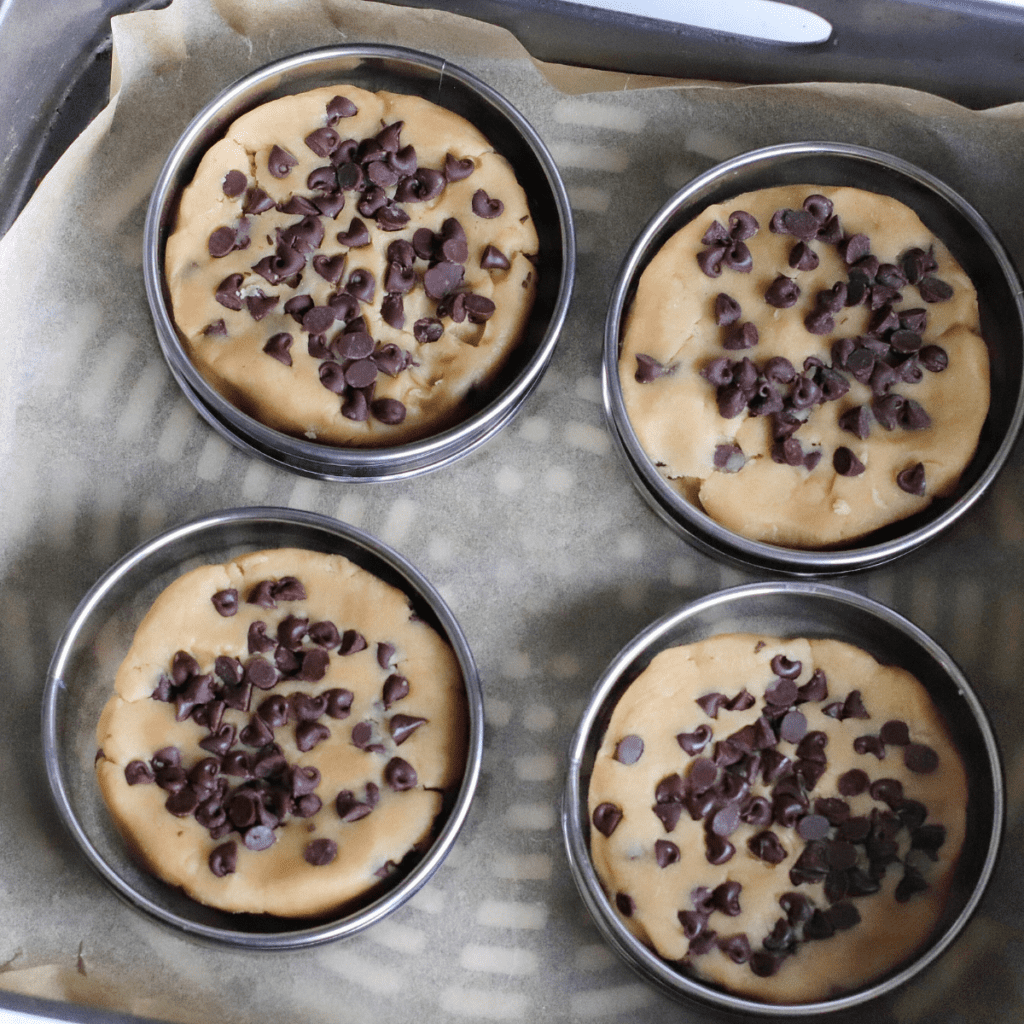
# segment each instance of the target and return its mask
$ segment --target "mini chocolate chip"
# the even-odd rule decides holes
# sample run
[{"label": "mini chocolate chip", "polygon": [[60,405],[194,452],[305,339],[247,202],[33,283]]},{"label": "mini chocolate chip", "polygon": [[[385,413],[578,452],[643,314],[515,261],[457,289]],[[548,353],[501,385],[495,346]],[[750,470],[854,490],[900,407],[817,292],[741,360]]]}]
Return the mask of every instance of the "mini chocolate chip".
[{"label": "mini chocolate chip", "polygon": [[899,472],[896,477],[896,481],[899,488],[909,494],[920,497],[926,493],[926,481],[923,463],[918,462],[913,466]]},{"label": "mini chocolate chip", "polygon": [[849,447],[841,446],[835,450],[833,457],[833,466],[837,473],[844,476],[857,476],[864,472],[865,466]]},{"label": "mini chocolate chip", "polygon": [[938,766],[938,756],[934,749],[924,744],[910,743],[904,749],[904,762],[911,771],[921,774],[929,774],[935,771]]},{"label": "mini chocolate chip", "polygon": [[633,733],[622,738],[615,747],[614,759],[626,765],[633,765],[639,760],[644,750],[644,743],[641,737]]},{"label": "mini chocolate chip", "polygon": [[622,819],[622,812],[620,808],[609,802],[605,802],[598,805],[593,812],[592,819],[595,828],[606,837],[610,837]]}]

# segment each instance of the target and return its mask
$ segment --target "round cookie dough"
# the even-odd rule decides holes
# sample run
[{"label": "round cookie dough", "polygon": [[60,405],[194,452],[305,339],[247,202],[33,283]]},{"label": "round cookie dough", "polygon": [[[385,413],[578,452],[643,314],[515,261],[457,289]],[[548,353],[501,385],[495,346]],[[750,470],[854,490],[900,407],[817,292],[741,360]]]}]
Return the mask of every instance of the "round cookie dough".
[{"label": "round cookie dough", "polygon": [[989,362],[980,327],[976,292],[966,273],[911,209],[892,198],[856,189],[795,185],[750,192],[709,208],[671,237],[644,270],[625,324],[619,369],[626,411],[637,439],[663,476],[721,525],[744,537],[785,547],[819,549],[848,545],[880,528],[921,511],[935,498],[952,492],[976,448],[989,405]]},{"label": "round cookie dough", "polygon": [[619,917],[629,930],[668,961],[735,994],[781,1005],[812,1002],[855,990],[897,967],[926,941],[940,917],[964,839],[967,795],[965,767],[923,686],[903,669],[881,665],[864,651],[842,642],[732,634],[662,651],[626,690],[613,713],[595,761],[589,790],[590,846],[594,866]]},{"label": "round cookie dough", "polygon": [[476,410],[524,331],[536,292],[538,239],[525,194],[511,166],[476,128],[454,113],[418,97],[338,85],[273,100],[239,117],[207,152],[181,198],[176,225],[166,245],[164,268],[174,319],[188,355],[204,378],[227,400],[262,423],[287,434],[335,446],[372,447],[405,443],[442,431]]},{"label": "round cookie dough", "polygon": [[460,783],[466,758],[467,718],[464,685],[454,652],[431,627],[413,614],[406,595],[342,557],[292,548],[247,553],[223,565],[205,565],[180,576],[161,593],[139,626],[97,727],[97,778],[112,817],[134,853],[155,875],[199,901],[227,911],[307,918],[339,911],[397,871],[406,857],[429,843],[447,791]]}]

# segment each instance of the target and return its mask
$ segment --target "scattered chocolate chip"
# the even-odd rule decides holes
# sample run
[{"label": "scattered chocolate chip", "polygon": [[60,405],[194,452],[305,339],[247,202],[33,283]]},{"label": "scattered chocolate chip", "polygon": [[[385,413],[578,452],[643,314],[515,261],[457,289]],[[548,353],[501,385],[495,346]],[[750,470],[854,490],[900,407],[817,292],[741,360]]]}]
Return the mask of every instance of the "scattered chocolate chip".
[{"label": "scattered chocolate chip", "polygon": [[592,820],[595,827],[601,834],[610,837],[622,819],[622,810],[615,805],[607,801],[598,805],[593,812]]},{"label": "scattered chocolate chip", "polygon": [[336,237],[340,243],[350,248],[358,248],[367,246],[371,241],[368,228],[361,219],[354,217],[351,222],[347,231],[338,233]]},{"label": "scattered chocolate chip", "polygon": [[705,858],[712,864],[718,866],[730,860],[735,853],[735,847],[726,838],[719,836],[712,832],[707,832],[705,838]]},{"label": "scattered chocolate chip", "polygon": [[233,841],[229,841],[213,849],[210,854],[208,860],[209,869],[216,877],[221,878],[236,871],[237,865],[237,844]]},{"label": "scattered chocolate chip", "polygon": [[741,964],[748,962],[752,954],[749,940],[747,934],[742,932],[726,937],[719,937],[718,946],[734,963]]},{"label": "scattered chocolate chip", "polygon": [[492,219],[501,215],[504,210],[504,205],[501,200],[490,197],[484,189],[478,189],[472,197],[471,208],[476,215],[485,219]]},{"label": "scattered chocolate chip", "polygon": [[897,474],[896,481],[899,488],[909,494],[920,497],[926,493],[926,481],[923,463],[918,462],[913,466],[901,471]]},{"label": "scattered chocolate chip", "polygon": [[293,341],[292,334],[285,332],[279,332],[271,336],[263,347],[263,352],[269,355],[286,366],[291,366],[293,362],[290,351]]},{"label": "scattered chocolate chip", "polygon": [[633,733],[622,738],[616,746],[614,759],[626,765],[633,765],[639,760],[644,750],[644,743],[641,737]]},{"label": "scattered chocolate chip", "polygon": [[370,409],[376,419],[381,422],[390,425],[396,425],[404,421],[406,409],[403,403],[396,399],[386,397],[373,400],[370,404]]},{"label": "scattered chocolate chip", "polygon": [[659,867],[663,869],[680,860],[680,852],[678,846],[670,841],[661,839],[655,840],[655,857]]},{"label": "scattered chocolate chip", "polygon": [[457,158],[452,153],[448,152],[445,157],[444,164],[444,174],[447,181],[452,182],[463,180],[472,174],[475,169],[475,162],[470,158]]},{"label": "scattered chocolate chip", "polygon": [[815,669],[807,683],[802,686],[798,687],[798,702],[819,702],[827,698],[828,694],[826,674],[820,669]]},{"label": "scattered chocolate chip", "polygon": [[875,735],[868,734],[857,737],[853,742],[853,748],[855,752],[862,755],[873,754],[880,760],[885,758],[885,750],[884,745],[880,739]]},{"label": "scattered chocolate chip", "polygon": [[153,769],[143,761],[139,760],[132,760],[125,767],[124,772],[127,784],[130,786],[153,783],[155,780],[155,775]]},{"label": "scattered chocolate chip", "polygon": [[839,446],[833,456],[833,466],[837,473],[844,476],[857,476],[865,471],[865,466],[849,447]]},{"label": "scattered chocolate chip", "polygon": [[904,748],[904,762],[911,771],[921,774],[929,774],[935,771],[938,766],[938,756],[933,748],[923,744],[911,743]]},{"label": "scattered chocolate chip", "polygon": [[748,848],[754,856],[771,864],[779,864],[786,858],[787,852],[775,833],[771,831],[762,831],[751,837],[748,841]]},{"label": "scattered chocolate chip", "polygon": [[793,279],[780,275],[768,287],[764,296],[767,304],[780,309],[788,309],[795,305],[799,299],[801,292],[800,287]]},{"label": "scattered chocolate chip", "polygon": [[614,900],[616,907],[623,916],[628,917],[632,916],[635,909],[635,903],[629,895],[623,892],[616,893],[615,900]]},{"label": "scattered chocolate chip", "polygon": [[268,170],[273,177],[280,179],[286,177],[292,168],[298,165],[298,161],[292,154],[275,144],[271,149],[267,161]]},{"label": "scattered chocolate chip", "polygon": [[710,741],[712,737],[712,730],[706,725],[700,725],[693,732],[677,734],[676,739],[682,749],[691,756],[698,754]]}]

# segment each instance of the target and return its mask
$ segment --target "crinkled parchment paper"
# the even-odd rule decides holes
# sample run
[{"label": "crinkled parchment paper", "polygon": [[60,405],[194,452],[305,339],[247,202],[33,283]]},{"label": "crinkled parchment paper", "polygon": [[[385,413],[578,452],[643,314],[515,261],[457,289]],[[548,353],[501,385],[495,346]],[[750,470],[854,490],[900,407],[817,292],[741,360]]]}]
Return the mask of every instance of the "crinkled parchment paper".
[{"label": "crinkled parchment paper", "polygon": [[[960,191],[990,220],[1019,264],[1024,262],[1024,106],[972,112],[940,99],[898,88],[827,85],[746,87],[660,82],[535,64],[509,33],[468,19],[352,0],[175,0],[169,9],[115,20],[116,67],[110,104],[59,162],[0,245],[3,363],[0,381],[0,617],[2,821],[0,837],[0,987],[108,1006],[170,1020],[276,1021],[699,1020],[700,1009],[679,1008],[641,982],[607,950],[576,894],[562,852],[557,820],[565,747],[590,688],[606,663],[641,627],[687,600],[750,578],[687,547],[647,509],[613,452],[600,410],[599,367],[604,311],[620,260],[650,215],[692,175],[740,151],[789,140],[830,139],[875,146],[915,162]],[[198,946],[128,908],[92,873],[50,809],[38,735],[40,697],[48,659],[77,601],[113,560],[164,528],[225,506],[291,505],[346,519],[391,543],[433,579],[465,630],[484,678],[489,726],[482,783],[468,824],[448,862],[417,897],[388,921],[351,940],[298,953],[262,955]],[[166,155],[191,117],[226,85],[271,60],[309,47],[342,42],[394,42],[442,55],[484,78],[517,105],[543,136],[565,176],[578,226],[579,270],[573,306],[546,381],[507,430],[458,464],[410,481],[371,485],[314,482],[248,458],[215,435],[179,392],[159,353],[144,296],[140,255],[146,201]],[[1024,467],[1019,451],[981,507],[927,550],[843,584],[881,599],[932,632],[966,670],[998,724],[1010,781],[1007,847],[989,897],[972,927],[936,970],[870,1015],[872,1020],[1010,1020],[1022,1015],[1024,932],[1024,720],[1020,708]]]}]

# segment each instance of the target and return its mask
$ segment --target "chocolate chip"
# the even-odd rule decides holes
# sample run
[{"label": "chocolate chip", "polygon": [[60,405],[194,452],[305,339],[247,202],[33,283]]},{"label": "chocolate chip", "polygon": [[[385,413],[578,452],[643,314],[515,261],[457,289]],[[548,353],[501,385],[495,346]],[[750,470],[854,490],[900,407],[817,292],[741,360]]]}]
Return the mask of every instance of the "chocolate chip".
[{"label": "chocolate chip", "polygon": [[820,702],[828,697],[827,680],[826,674],[820,669],[815,669],[807,683],[798,688],[798,702]]},{"label": "chocolate chip", "polygon": [[739,897],[743,887],[738,881],[728,880],[715,887],[711,892],[710,901],[713,908],[728,916],[738,916],[741,912]]},{"label": "chocolate chip", "polygon": [[683,931],[684,937],[691,941],[699,936],[705,930],[709,916],[700,910],[681,910],[676,914]]},{"label": "chocolate chip", "polygon": [[896,481],[899,488],[909,494],[920,497],[926,493],[926,483],[924,465],[920,462],[897,473]]},{"label": "chocolate chip", "polygon": [[796,701],[798,694],[797,686],[792,677],[784,677],[778,679],[767,687],[765,691],[765,699],[767,703],[780,708],[788,707]]},{"label": "chocolate chip", "polygon": [[917,284],[922,299],[928,303],[944,302],[953,296],[953,289],[947,282],[932,276],[925,276]]},{"label": "chocolate chip", "polygon": [[799,299],[801,292],[800,287],[793,279],[780,275],[768,287],[764,296],[767,304],[780,309],[788,309],[795,305]]},{"label": "chocolate chip", "polygon": [[710,693],[702,696],[696,699],[696,702],[707,715],[713,719],[717,718],[719,709],[727,704],[728,699],[724,694],[718,693]]},{"label": "chocolate chip", "polygon": [[614,900],[616,907],[623,916],[628,917],[632,916],[635,909],[635,903],[629,895],[623,892],[616,893]]},{"label": "chocolate chip", "polygon": [[425,272],[423,279],[423,286],[429,298],[436,300],[442,299],[461,284],[464,274],[464,268],[461,264],[444,261],[436,264]]},{"label": "chocolate chip", "polygon": [[210,599],[219,614],[224,617],[229,617],[233,616],[237,613],[238,607],[239,597],[237,589],[233,588],[227,588],[214,593]]},{"label": "chocolate chip", "polygon": [[815,270],[819,264],[819,257],[804,241],[800,241],[791,249],[788,259],[789,266],[793,269],[802,271]]},{"label": "chocolate chip", "polygon": [[490,197],[484,189],[478,189],[472,197],[471,208],[476,215],[485,219],[492,219],[501,215],[504,209],[504,205],[501,200]]},{"label": "chocolate chip", "polygon": [[338,233],[336,237],[340,243],[350,248],[358,248],[367,246],[371,241],[368,228],[361,219],[354,217],[351,222],[347,231]]},{"label": "chocolate chip", "polygon": [[938,756],[932,747],[922,744],[910,743],[904,749],[904,762],[911,771],[921,774],[929,774],[935,771],[938,766]]},{"label": "chocolate chip", "polygon": [[329,125],[335,125],[340,119],[351,117],[358,113],[358,108],[351,99],[341,95],[332,98],[326,105],[326,111],[327,121]]},{"label": "chocolate chip", "polygon": [[257,321],[262,320],[273,308],[277,303],[279,297],[275,295],[269,296],[263,293],[262,290],[257,288],[254,293],[245,297],[244,303],[251,317]]},{"label": "chocolate chip", "polygon": [[363,636],[354,629],[348,629],[342,635],[339,647],[339,653],[343,656],[354,654],[366,649],[368,643]]},{"label": "chocolate chip", "polygon": [[885,758],[885,750],[884,745],[880,739],[875,735],[868,734],[857,737],[853,742],[853,748],[856,753],[863,755],[870,753],[875,755],[880,760]]},{"label": "chocolate chip", "polygon": [[236,871],[237,865],[237,844],[233,841],[229,841],[213,849],[210,854],[208,860],[209,869],[216,877],[221,878]]},{"label": "chocolate chip", "polygon": [[912,896],[927,889],[928,885],[920,871],[910,865],[904,865],[904,875],[896,887],[894,895],[897,902],[903,903],[908,901]]},{"label": "chocolate chip", "polygon": [[705,835],[705,856],[709,863],[718,866],[725,863],[732,858],[735,853],[735,846],[725,838],[708,831]]},{"label": "chocolate chip", "polygon": [[444,167],[444,174],[447,181],[452,182],[463,180],[472,174],[475,169],[475,162],[470,158],[457,158],[450,152],[445,154]]},{"label": "chocolate chip", "polygon": [[741,964],[748,962],[751,956],[751,949],[749,940],[746,934],[741,932],[725,937],[719,937],[718,946],[734,963]]},{"label": "chocolate chip", "polygon": [[681,733],[676,736],[676,740],[684,751],[692,756],[700,752],[712,738],[712,730],[706,725],[700,725],[692,733]]},{"label": "chocolate chip", "polygon": [[830,334],[835,330],[835,321],[833,316],[826,310],[819,308],[815,308],[812,312],[807,315],[804,320],[804,324],[809,333],[819,336]]},{"label": "chocolate chip", "polygon": [[748,840],[748,848],[754,856],[771,864],[779,864],[786,858],[787,852],[774,832],[767,830],[756,834]]},{"label": "chocolate chip", "polygon": [[644,743],[641,737],[633,733],[622,738],[616,746],[614,759],[626,765],[633,765],[639,760],[644,750]]},{"label": "chocolate chip", "polygon": [[741,308],[738,302],[726,293],[719,293],[716,297],[714,303],[714,316],[716,324],[720,326],[729,326],[737,322],[741,315]]},{"label": "chocolate chip", "polygon": [[711,278],[716,278],[720,276],[722,271],[721,265],[725,254],[725,249],[721,246],[700,251],[696,256],[698,264],[702,272],[707,276]]},{"label": "chocolate chip", "polygon": [[845,446],[839,446],[833,456],[833,466],[837,473],[844,476],[857,476],[864,472],[865,466],[854,453],[851,449]]},{"label": "chocolate chip", "polygon": [[897,801],[893,808],[899,820],[908,830],[912,832],[920,828],[924,823],[928,813],[927,807],[919,801],[908,799]]},{"label": "chocolate chip", "polygon": [[292,168],[297,165],[298,161],[292,154],[275,144],[270,151],[267,162],[268,170],[273,177],[280,179],[286,177]]},{"label": "chocolate chip", "polygon": [[400,714],[396,714],[389,720],[389,731],[397,746],[403,744],[414,731],[427,722],[425,718]]},{"label": "chocolate chip", "polygon": [[342,719],[349,716],[354,696],[351,691],[343,688],[331,688],[322,695],[326,698],[325,713],[330,717],[336,719]]},{"label": "chocolate chip", "polygon": [[373,400],[370,404],[370,408],[373,415],[378,421],[390,425],[396,425],[404,421],[406,409],[403,403],[396,399],[385,397]]},{"label": "chocolate chip", "polygon": [[680,852],[678,846],[670,841],[659,839],[655,841],[655,857],[659,867],[663,869],[680,860]]},{"label": "chocolate chip", "polygon": [[930,372],[941,372],[947,368],[948,364],[948,355],[944,349],[937,345],[927,345],[920,350],[919,357],[921,365]]},{"label": "chocolate chip", "polygon": [[751,708],[755,703],[755,699],[752,694],[744,688],[725,703],[728,710],[737,711],[742,711]]},{"label": "chocolate chip", "polygon": [[719,837],[728,837],[738,828],[740,821],[739,805],[734,802],[730,802],[714,813],[708,822],[709,832]]},{"label": "chocolate chip", "polygon": [[[652,811],[662,822],[665,832],[672,832],[678,823],[682,813],[682,805],[677,802],[668,802],[662,803],[658,802],[652,807]],[[697,820],[704,815],[698,814],[694,820]]]},{"label": "chocolate chip", "polygon": [[293,363],[290,351],[293,341],[292,334],[285,332],[279,332],[271,336],[263,347],[263,352],[286,366],[291,366]]},{"label": "chocolate chip", "polygon": [[151,767],[141,760],[132,760],[125,767],[124,772],[127,784],[130,786],[153,783],[155,780],[155,775]]}]

